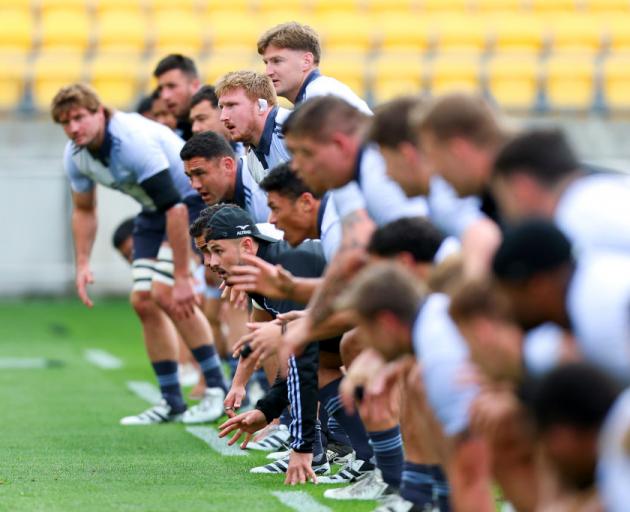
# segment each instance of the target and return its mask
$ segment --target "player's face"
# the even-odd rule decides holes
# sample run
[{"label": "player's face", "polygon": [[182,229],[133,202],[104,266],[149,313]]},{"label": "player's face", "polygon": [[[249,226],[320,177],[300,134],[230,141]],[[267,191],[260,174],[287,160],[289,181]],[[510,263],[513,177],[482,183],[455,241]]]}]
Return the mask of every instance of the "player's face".
[{"label": "player's face", "polygon": [[527,217],[538,216],[546,214],[545,203],[544,199],[546,194],[541,186],[534,180],[524,174],[515,174],[511,177],[497,177],[492,180],[492,188],[493,196],[496,200],[501,214],[501,218],[509,222],[517,222]]},{"label": "player's face", "polygon": [[316,195],[321,195],[328,190],[342,186],[345,182],[340,175],[339,161],[343,152],[339,145],[334,140],[324,141],[317,141],[309,137],[299,137],[288,134],[285,139],[286,145],[292,156],[291,167]]},{"label": "player's face", "polygon": [[287,97],[290,101],[294,101],[305,77],[305,73],[310,67],[306,59],[306,52],[277,47],[270,44],[263,54],[263,60],[266,66],[266,73],[271,79],[277,94],[283,97]]},{"label": "player's face", "polygon": [[274,191],[268,192],[268,205],[271,211],[269,222],[278,229],[284,231],[284,238],[290,245],[294,246],[298,245],[307,238],[308,231],[309,217],[308,212],[301,208],[300,199],[295,200],[281,195]]},{"label": "player's face", "polygon": [[191,159],[184,161],[185,172],[190,180],[192,188],[198,192],[204,202],[209,206],[213,205],[228,199],[228,195],[234,185],[233,180],[233,174],[231,174],[229,164],[234,161],[226,157],[210,159],[211,160],[201,157],[195,157]]},{"label": "player's face", "polygon": [[208,242],[204,256],[204,265],[209,267],[214,272],[219,275],[220,278],[224,280],[229,276],[229,269],[233,266],[239,264],[240,260],[240,245],[239,240],[212,240]]},{"label": "player's face", "polygon": [[204,100],[191,107],[190,112],[190,121],[192,125],[192,132],[195,134],[207,131],[211,131],[222,134],[226,134],[226,130],[223,124],[220,120],[220,108],[214,108],[210,102],[206,100]]},{"label": "player's face", "polygon": [[597,454],[597,435],[589,429],[580,429],[567,425],[553,425],[541,436],[544,448],[552,465],[557,472],[562,482],[571,488],[585,489],[593,485]]},{"label": "player's face", "polygon": [[93,144],[99,137],[102,133],[104,128],[104,113],[101,108],[96,112],[93,113],[83,107],[72,107],[60,116],[60,123],[68,138],[74,142],[78,147],[85,147]]},{"label": "player's face", "polygon": [[541,304],[545,298],[539,296],[534,287],[531,283],[523,284],[516,284],[500,282],[497,287],[497,291],[503,295],[507,300],[510,306],[512,313],[517,324],[526,331],[534,328],[543,323],[546,319],[544,314],[541,310]]},{"label": "player's face", "polygon": [[414,197],[420,195],[427,195],[429,190],[429,185],[430,173],[419,152],[411,143],[404,143],[395,148],[381,146],[380,151],[386,163],[387,173],[390,178],[398,183],[408,197]]},{"label": "player's face", "polygon": [[151,111],[151,118],[157,122],[166,126],[173,130],[177,127],[177,120],[173,114],[168,109],[165,101],[161,98],[158,98],[153,101]]},{"label": "player's face", "polygon": [[189,109],[191,99],[199,87],[199,80],[190,77],[182,71],[178,69],[173,69],[162,74],[158,79],[158,83],[160,90],[160,98],[164,100],[169,111],[178,119],[186,115]]},{"label": "player's face", "polygon": [[221,111],[220,120],[227,130],[232,141],[251,143],[256,143],[259,141],[253,140],[256,128],[256,123],[257,117],[261,114],[257,108],[256,102],[250,99],[245,93],[244,89],[233,89],[224,93],[219,100],[219,106]]}]

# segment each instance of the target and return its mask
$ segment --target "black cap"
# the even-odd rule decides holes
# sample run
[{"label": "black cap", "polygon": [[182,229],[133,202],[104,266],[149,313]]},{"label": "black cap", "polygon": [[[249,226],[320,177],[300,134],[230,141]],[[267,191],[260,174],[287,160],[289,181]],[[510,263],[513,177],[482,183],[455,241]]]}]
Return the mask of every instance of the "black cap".
[{"label": "black cap", "polygon": [[527,280],[535,274],[552,270],[573,261],[571,244],[567,237],[552,223],[546,220],[533,219],[528,220],[506,232],[504,238],[493,259],[493,272],[497,278],[508,281],[520,281]]},{"label": "black cap", "polygon": [[261,233],[252,218],[246,211],[239,207],[234,205],[222,205],[223,207],[219,209],[209,219],[206,224],[206,230],[205,235],[206,241],[228,239],[235,239],[249,236],[268,242],[277,242],[277,240]]}]

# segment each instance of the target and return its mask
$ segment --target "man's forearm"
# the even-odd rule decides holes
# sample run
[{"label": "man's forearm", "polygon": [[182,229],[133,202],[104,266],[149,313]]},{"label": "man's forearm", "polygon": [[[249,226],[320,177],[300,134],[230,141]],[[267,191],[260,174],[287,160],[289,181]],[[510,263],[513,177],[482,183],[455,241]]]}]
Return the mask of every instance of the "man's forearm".
[{"label": "man's forearm", "polygon": [[291,283],[287,290],[287,299],[303,304],[307,304],[311,299],[316,290],[323,282],[323,278],[302,278],[293,276],[291,280]]},{"label": "man's forearm", "polygon": [[315,325],[311,324],[311,320],[308,316],[297,319],[287,324],[287,332],[294,330],[300,330],[305,329],[306,336],[309,341],[320,341],[343,335],[347,331],[354,327],[353,323],[346,313],[334,313],[325,320]]},{"label": "man's forearm", "polygon": [[249,381],[255,370],[256,362],[255,358],[246,358],[240,357],[232,382],[232,386],[240,386],[245,387]]},{"label": "man's forearm", "polygon": [[77,267],[88,264],[91,252],[96,235],[97,227],[97,221],[96,212],[93,210],[74,208],[72,214],[72,228],[74,241],[75,255],[75,259]]},{"label": "man's forearm", "polygon": [[166,227],[168,240],[173,252],[174,274],[176,278],[189,276],[189,251],[190,241],[188,231],[188,211],[185,204],[181,203],[170,208],[166,213]]}]

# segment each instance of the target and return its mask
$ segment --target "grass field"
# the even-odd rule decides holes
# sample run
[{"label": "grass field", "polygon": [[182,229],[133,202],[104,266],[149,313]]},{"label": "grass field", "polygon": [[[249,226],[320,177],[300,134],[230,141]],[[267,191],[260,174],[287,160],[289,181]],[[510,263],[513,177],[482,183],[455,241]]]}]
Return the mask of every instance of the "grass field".
[{"label": "grass field", "polygon": [[[284,487],[281,476],[251,475],[248,468],[264,463],[264,455],[253,453],[240,457],[221,456],[206,444],[192,435],[180,424],[145,427],[122,427],[117,423],[122,416],[139,412],[149,405],[128,390],[125,383],[132,380],[155,383],[142,344],[139,324],[125,301],[101,301],[90,311],[73,301],[0,302],[0,358],[47,358],[60,361],[61,365],[48,368],[22,369],[0,368],[0,511],[90,511],[105,510],[128,511],[217,511],[222,510],[259,511],[290,510],[273,495],[274,491],[306,491],[321,505],[339,511],[366,511],[374,508],[375,502],[338,502],[323,498],[324,486]],[[125,365],[121,369],[103,370],[85,361],[84,351],[91,348],[103,349],[121,359]]]}]

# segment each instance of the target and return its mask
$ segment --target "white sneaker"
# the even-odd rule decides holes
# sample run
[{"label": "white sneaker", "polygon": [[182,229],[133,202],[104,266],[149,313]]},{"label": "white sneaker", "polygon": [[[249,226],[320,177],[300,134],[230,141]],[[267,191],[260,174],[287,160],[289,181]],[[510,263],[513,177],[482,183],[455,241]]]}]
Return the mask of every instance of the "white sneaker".
[{"label": "white sneaker", "polygon": [[270,452],[279,451],[288,448],[288,444],[287,442],[290,436],[288,429],[285,425],[280,424],[272,426],[269,430],[266,437],[258,441],[248,443],[247,448],[258,451],[266,451]]},{"label": "white sneaker", "polygon": [[184,413],[173,414],[171,408],[163,398],[159,403],[139,414],[134,416],[128,416],[121,419],[119,424],[127,426],[144,425],[149,425],[172,422],[180,422]]},{"label": "white sneaker", "polygon": [[324,497],[339,500],[375,500],[396,492],[390,486],[383,481],[380,470],[376,469],[366,476],[349,486],[335,489],[329,489],[324,492]]},{"label": "white sneaker", "polygon": [[197,384],[200,378],[200,374],[192,363],[185,363],[179,365],[179,382],[182,387],[191,387]]},{"label": "white sneaker", "polygon": [[[392,494],[381,500],[381,504],[372,512],[412,512],[414,509],[414,503],[406,500],[397,494]],[[433,506],[427,510],[429,511],[433,510]]]},{"label": "white sneaker", "polygon": [[338,484],[355,482],[371,474],[374,469],[374,465],[359,459],[350,461],[339,470],[336,474],[318,479],[318,483],[325,484]]},{"label": "white sneaker", "polygon": [[222,416],[224,412],[223,406],[223,402],[225,398],[225,393],[222,388],[216,387],[212,388],[207,388],[201,401],[196,405],[191,407],[183,414],[182,421],[186,424],[194,424],[212,422],[216,420]]},{"label": "white sneaker", "polygon": [[356,455],[354,451],[351,446],[347,446],[332,442],[329,442],[327,449],[327,457],[330,462],[337,465],[344,466],[355,459]]},{"label": "white sneaker", "polygon": [[274,461],[277,460],[287,457],[290,453],[290,450],[283,450],[285,451],[280,451],[269,453],[266,457],[266,459]]},{"label": "white sneaker", "polygon": [[[264,466],[255,467],[250,469],[250,473],[261,474],[285,474],[287,471],[289,463],[289,456],[287,456]],[[322,462],[312,464],[312,469],[316,475],[326,475],[330,473],[330,466],[328,462],[324,457]]]}]

